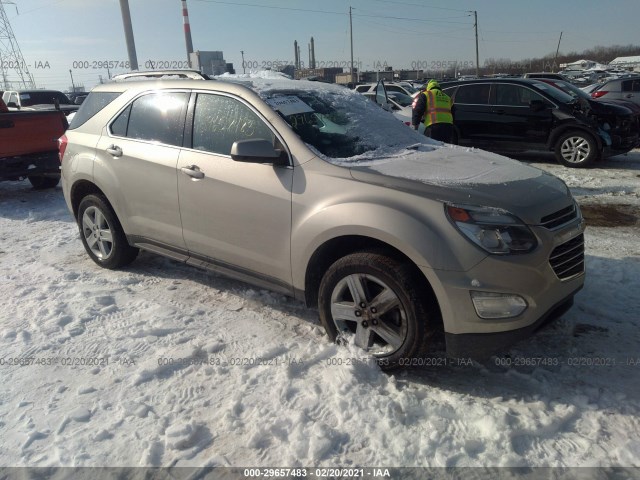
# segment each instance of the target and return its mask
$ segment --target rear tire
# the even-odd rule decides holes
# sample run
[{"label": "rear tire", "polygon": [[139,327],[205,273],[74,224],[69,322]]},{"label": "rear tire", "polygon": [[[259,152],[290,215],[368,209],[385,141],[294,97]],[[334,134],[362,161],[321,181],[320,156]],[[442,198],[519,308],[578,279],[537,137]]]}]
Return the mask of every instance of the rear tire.
[{"label": "rear tire", "polygon": [[116,269],[129,264],[135,259],[138,253],[138,249],[129,245],[123,230],[112,208],[104,196],[91,194],[83,198],[79,205],[77,221],[82,241],[86,251],[94,262],[103,268]]},{"label": "rear tire", "polygon": [[318,303],[321,322],[332,341],[340,341],[345,335],[354,335],[355,344],[367,351],[376,359],[383,370],[390,370],[411,364],[411,358],[417,358],[425,352],[434,331],[428,309],[419,290],[416,275],[409,265],[401,263],[379,252],[357,252],[339,259],[327,270],[320,284]]},{"label": "rear tire", "polygon": [[563,134],[556,143],[555,150],[555,155],[558,162],[563,165],[572,168],[581,168],[588,167],[600,157],[597,144],[594,138],[590,134],[576,130]]},{"label": "rear tire", "polygon": [[60,181],[60,176],[49,177],[43,176],[29,176],[28,179],[34,189],[37,190],[47,189],[56,187]]}]

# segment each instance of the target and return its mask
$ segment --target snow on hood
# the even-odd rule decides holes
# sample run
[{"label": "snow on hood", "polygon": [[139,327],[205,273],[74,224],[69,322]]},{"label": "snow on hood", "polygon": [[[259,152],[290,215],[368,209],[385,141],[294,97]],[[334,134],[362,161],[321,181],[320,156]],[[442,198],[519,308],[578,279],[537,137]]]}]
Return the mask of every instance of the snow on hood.
[{"label": "snow on hood", "polygon": [[518,161],[499,155],[473,148],[466,148],[445,144],[441,146],[423,148],[421,145],[416,152],[407,150],[405,155],[370,161],[361,161],[350,164],[354,167],[367,167],[376,172],[389,176],[419,181],[425,183],[444,185],[483,184],[499,184],[536,178],[546,174],[543,171],[523,164]]}]

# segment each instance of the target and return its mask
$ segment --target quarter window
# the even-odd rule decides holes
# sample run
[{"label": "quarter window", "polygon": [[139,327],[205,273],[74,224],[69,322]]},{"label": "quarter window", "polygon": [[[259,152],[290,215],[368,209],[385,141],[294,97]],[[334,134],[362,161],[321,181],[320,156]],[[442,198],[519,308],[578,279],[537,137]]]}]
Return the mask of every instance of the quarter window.
[{"label": "quarter window", "polygon": [[111,125],[111,132],[115,135],[136,139],[158,142],[169,145],[182,146],[184,127],[184,117],[189,94],[180,92],[168,92],[166,93],[157,93],[145,95],[135,100],[127,109],[123,111]]},{"label": "quarter window", "polygon": [[94,116],[117,98],[122,93],[116,92],[92,92],[87,97],[80,108],[76,113],[69,127],[70,131],[82,125]]},{"label": "quarter window", "polygon": [[199,94],[196,103],[193,128],[193,149],[225,155],[230,155],[233,142],[251,139],[263,139],[275,144],[275,135],[260,117],[248,107],[236,99],[224,96],[208,94]]}]

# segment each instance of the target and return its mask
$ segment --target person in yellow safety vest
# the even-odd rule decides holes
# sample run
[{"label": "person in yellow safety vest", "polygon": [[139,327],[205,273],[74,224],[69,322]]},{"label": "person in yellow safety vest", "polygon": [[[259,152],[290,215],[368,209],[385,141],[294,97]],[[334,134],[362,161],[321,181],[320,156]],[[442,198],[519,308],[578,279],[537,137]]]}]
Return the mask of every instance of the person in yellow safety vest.
[{"label": "person in yellow safety vest", "polygon": [[453,118],[451,110],[452,104],[450,97],[443,92],[436,80],[430,80],[423,91],[415,97],[412,107],[412,126],[417,131],[419,127],[419,123],[423,122],[425,126],[425,135],[434,139],[448,143],[452,143],[453,131]]}]

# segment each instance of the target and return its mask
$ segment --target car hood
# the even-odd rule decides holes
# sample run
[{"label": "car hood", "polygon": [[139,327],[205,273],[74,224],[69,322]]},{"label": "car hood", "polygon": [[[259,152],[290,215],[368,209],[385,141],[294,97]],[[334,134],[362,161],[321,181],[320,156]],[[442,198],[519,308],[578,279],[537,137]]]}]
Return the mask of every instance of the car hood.
[{"label": "car hood", "polygon": [[629,115],[637,113],[631,108],[623,102],[618,102],[610,100],[590,100],[589,105],[594,114],[599,114],[608,115],[612,114],[617,115]]},{"label": "car hood", "polygon": [[620,99],[604,99],[602,100],[598,99],[593,101],[595,103],[603,103],[614,106],[626,108],[635,114],[640,114],[640,105],[637,104],[628,100]]},{"label": "car hood", "polygon": [[480,150],[445,145],[441,147],[420,146],[419,150],[395,157],[376,160],[350,166],[351,175],[354,179],[421,196],[461,205],[476,205],[504,209],[514,214],[530,225],[540,224],[541,218],[573,204],[573,200],[565,183],[557,177],[509,158]]}]

